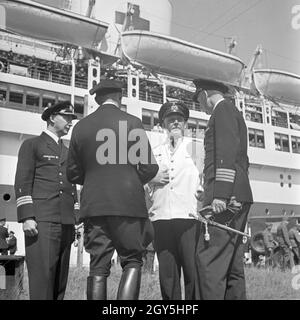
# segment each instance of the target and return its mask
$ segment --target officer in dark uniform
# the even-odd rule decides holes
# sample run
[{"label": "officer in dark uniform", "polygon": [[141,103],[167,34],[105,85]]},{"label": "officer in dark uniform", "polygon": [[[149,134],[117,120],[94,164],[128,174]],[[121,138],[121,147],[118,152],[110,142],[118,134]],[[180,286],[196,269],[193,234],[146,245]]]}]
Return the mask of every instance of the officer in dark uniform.
[{"label": "officer in dark uniform", "polygon": [[298,265],[300,261],[299,257],[300,241],[300,235],[298,231],[300,227],[300,225],[298,224],[296,224],[290,229],[288,233],[292,248],[293,257],[294,261],[294,264]]},{"label": "officer in dark uniform", "polygon": [[39,136],[25,140],[20,147],[15,180],[15,190],[17,206],[18,221],[22,223],[25,236],[25,244],[26,260],[28,271],[30,300],[63,300],[67,282],[71,244],[74,238],[74,225],[75,219],[74,206],[77,201],[76,186],[68,181],[66,177],[66,167],[68,150],[60,138],[67,134],[72,125],[72,120],[76,118],[73,106],[67,100],[45,109],[42,115],[42,119],[47,122],[47,129]]},{"label": "officer in dark uniform", "polygon": [[[111,260],[115,248],[118,253],[123,271],[116,299],[138,299],[141,275],[142,258],[146,248],[152,239],[150,224],[147,211],[143,186],[155,176],[158,170],[158,166],[155,162],[149,142],[141,122],[138,118],[120,110],[122,95],[123,82],[111,80],[102,80],[99,84],[90,90],[90,94],[97,94],[95,99],[99,106],[97,110],[80,121],[74,128],[71,139],[68,161],[67,176],[71,182],[83,185],[81,196],[80,220],[84,222],[84,229],[85,237],[84,241],[85,249],[90,255],[90,272],[87,281],[87,300],[106,300],[106,288],[107,278],[110,274]],[[138,137],[140,144],[136,143]],[[133,158],[137,155],[137,159]]]},{"label": "officer in dark uniform", "polygon": [[280,247],[281,261],[281,267],[283,271],[287,269],[290,262],[290,264],[292,264],[292,245],[290,240],[287,226],[289,222],[287,216],[283,216],[281,222],[277,228],[277,239]]},{"label": "officer in dark uniform", "polygon": [[5,218],[0,220],[0,254],[3,255],[7,255],[8,253],[8,244],[6,240],[9,237],[8,230],[5,226],[6,220]]},{"label": "officer in dark uniform", "polygon": [[[220,223],[228,223],[230,227],[244,232],[250,206],[253,201],[248,175],[249,163],[247,153],[247,128],[242,115],[232,102],[223,96],[229,92],[228,87],[221,83],[213,81],[199,79],[194,81],[197,89],[193,99],[197,101],[211,114],[205,133],[204,145],[205,151],[204,172],[204,185],[203,206],[211,205],[215,220]],[[213,226],[209,226],[210,242],[205,240],[202,233],[198,244],[197,255],[198,270],[200,285],[200,294],[202,299],[246,299],[243,263],[243,250],[242,237]],[[227,204],[233,199],[242,206],[240,212],[234,216],[227,210]]]}]

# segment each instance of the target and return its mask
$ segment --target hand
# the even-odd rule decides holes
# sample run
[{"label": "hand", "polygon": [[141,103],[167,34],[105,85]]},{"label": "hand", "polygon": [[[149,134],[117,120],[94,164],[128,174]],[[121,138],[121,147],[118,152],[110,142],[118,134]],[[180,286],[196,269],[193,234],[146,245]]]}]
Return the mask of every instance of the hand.
[{"label": "hand", "polygon": [[169,176],[168,169],[162,169],[164,170],[159,170],[155,177],[149,182],[155,184],[159,186],[163,186],[169,183]]},{"label": "hand", "polygon": [[23,223],[23,230],[26,236],[31,237],[38,235],[37,224],[35,220],[30,218],[30,219],[25,220]]},{"label": "hand", "polygon": [[203,201],[204,195],[204,190],[202,186],[203,185],[199,185],[196,191],[195,196],[198,201]]},{"label": "hand", "polygon": [[227,204],[226,206],[226,201],[224,200],[218,199],[214,199],[211,205],[213,212],[217,214],[222,212],[226,210]]}]

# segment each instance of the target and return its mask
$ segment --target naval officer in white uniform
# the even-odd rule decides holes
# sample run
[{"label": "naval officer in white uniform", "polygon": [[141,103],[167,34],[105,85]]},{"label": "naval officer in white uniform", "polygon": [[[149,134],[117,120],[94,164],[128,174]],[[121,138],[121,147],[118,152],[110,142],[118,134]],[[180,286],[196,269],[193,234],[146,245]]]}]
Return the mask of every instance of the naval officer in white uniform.
[{"label": "naval officer in white uniform", "polygon": [[155,231],[154,246],[159,262],[159,272],[161,293],[164,300],[178,300],[182,299],[180,280],[181,267],[183,270],[186,300],[194,300],[198,298],[195,262],[195,250],[200,228],[197,221],[190,217],[190,213],[196,213],[198,204],[195,195],[200,187],[202,168],[202,144],[191,138],[186,138],[184,134],[189,116],[189,109],[181,102],[168,102],[163,104],[159,112],[159,119],[163,127],[167,130],[168,136],[165,142],[153,149],[154,155],[159,166],[159,170],[157,174],[147,186],[151,202],[149,213]]}]

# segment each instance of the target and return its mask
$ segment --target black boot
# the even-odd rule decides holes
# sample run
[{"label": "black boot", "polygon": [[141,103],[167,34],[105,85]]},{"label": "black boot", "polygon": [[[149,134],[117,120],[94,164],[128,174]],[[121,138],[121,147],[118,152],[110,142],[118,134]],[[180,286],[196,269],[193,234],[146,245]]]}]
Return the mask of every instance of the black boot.
[{"label": "black boot", "polygon": [[107,298],[107,277],[103,276],[89,276],[87,279],[87,300],[106,300]]},{"label": "black boot", "polygon": [[139,267],[135,268],[129,268],[124,271],[123,271],[118,290],[117,296],[117,300],[138,300],[140,288],[141,276],[141,269],[142,268]]}]

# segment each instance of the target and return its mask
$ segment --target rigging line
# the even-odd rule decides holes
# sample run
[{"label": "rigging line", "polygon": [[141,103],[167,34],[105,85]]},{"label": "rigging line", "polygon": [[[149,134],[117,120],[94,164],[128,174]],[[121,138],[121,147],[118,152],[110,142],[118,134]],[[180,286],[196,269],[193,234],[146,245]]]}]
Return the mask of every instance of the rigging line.
[{"label": "rigging line", "polygon": [[[198,5],[202,5],[202,2],[198,0],[196,0],[196,5],[195,5],[188,9],[191,11],[193,11],[198,7],[200,6]],[[225,0],[220,0],[214,5],[220,5],[218,4],[222,2]]]},{"label": "rigging line", "polygon": [[270,52],[269,53],[282,58],[287,60],[295,62],[300,63],[300,60],[298,60],[286,57],[287,56],[283,56],[268,49],[264,48],[264,51]]},{"label": "rigging line", "polygon": [[[241,17],[241,15],[242,15],[250,10],[256,6],[263,1],[265,0],[259,0],[254,3],[254,4],[243,11],[241,12],[237,15],[233,17],[229,20],[211,32],[213,33],[219,30],[230,23],[237,19]],[[202,41],[207,38],[208,35],[204,37],[199,40],[199,42]]]},{"label": "rigging line", "polygon": [[[211,33],[199,30],[192,26],[187,26],[187,25],[172,21],[175,19],[172,19],[171,22],[171,24],[176,25],[183,28],[191,30],[194,32],[201,32],[205,34],[211,35]],[[165,21],[165,18],[162,17],[154,14],[152,12],[145,10],[142,11],[149,14],[151,14],[151,16],[155,17],[162,21]],[[219,38],[223,38],[225,37],[224,35],[212,34],[212,36],[219,37]]]},{"label": "rigging line", "polygon": [[223,17],[229,13],[227,12],[229,12],[234,8],[239,5],[242,1],[243,0],[239,0],[230,7],[224,11],[216,17],[212,18],[214,19],[212,20],[205,26],[198,31],[204,32],[204,30],[208,28],[210,26],[216,23],[217,22],[219,21],[217,20]]}]

